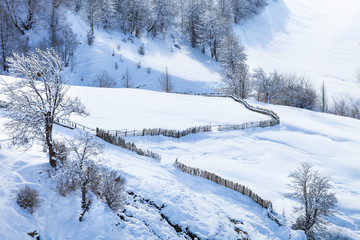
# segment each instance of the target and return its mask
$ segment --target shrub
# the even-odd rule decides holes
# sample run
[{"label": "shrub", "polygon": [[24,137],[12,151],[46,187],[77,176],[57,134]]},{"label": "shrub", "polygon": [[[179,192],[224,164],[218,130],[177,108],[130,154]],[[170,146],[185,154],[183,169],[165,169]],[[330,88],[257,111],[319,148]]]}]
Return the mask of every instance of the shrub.
[{"label": "shrub", "polygon": [[123,205],[124,200],[125,196],[124,193],[125,183],[125,179],[115,171],[109,171],[104,169],[103,181],[102,182],[102,197],[105,201],[109,207],[111,209],[115,211],[116,210],[120,209]]},{"label": "shrub", "polygon": [[39,194],[36,190],[32,189],[28,186],[26,186],[21,188],[17,194],[17,201],[18,205],[31,213],[31,214],[39,207],[40,203]]},{"label": "shrub", "polygon": [[139,54],[141,55],[145,55],[145,48],[143,43],[139,48],[138,51]]},{"label": "shrub", "polygon": [[66,146],[64,142],[57,141],[53,141],[55,142],[53,144],[56,151],[56,157],[61,163],[63,165],[67,162],[69,153],[68,148],[67,150]]},{"label": "shrub", "polygon": [[95,35],[93,33],[89,32],[87,34],[88,45],[90,46],[94,43],[95,39]]},{"label": "shrub", "polygon": [[94,82],[94,84],[96,87],[111,88],[116,86],[116,81],[114,79],[109,73],[105,71],[101,71],[97,76]]}]

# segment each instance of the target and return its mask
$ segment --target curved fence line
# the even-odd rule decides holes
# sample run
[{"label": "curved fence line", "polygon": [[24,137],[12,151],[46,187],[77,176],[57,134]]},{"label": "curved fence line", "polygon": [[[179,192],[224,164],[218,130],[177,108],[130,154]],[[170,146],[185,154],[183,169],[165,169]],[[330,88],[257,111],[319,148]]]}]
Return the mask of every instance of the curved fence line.
[{"label": "curved fence line", "polygon": [[113,135],[107,131],[97,128],[96,131],[96,136],[112,144],[126,149],[134,152],[138,154],[139,155],[149,157],[157,160],[161,160],[161,155],[148,150],[144,150],[140,148],[139,148],[132,142],[126,142],[122,137]]},{"label": "curved fence line", "polygon": [[220,131],[229,130],[237,130],[258,127],[268,127],[277,125],[280,123],[280,119],[278,115],[274,112],[270,110],[258,107],[255,107],[247,103],[245,100],[234,97],[230,95],[223,95],[217,94],[211,93],[213,94],[198,94],[199,96],[216,97],[221,97],[230,98],[237,102],[242,104],[249,110],[261,114],[269,116],[272,119],[261,121],[255,122],[251,122],[240,124],[210,125],[193,127],[183,130],[172,130],[161,128],[151,128],[139,130],[129,130],[125,129],[121,130],[108,130],[109,133],[117,136],[121,136],[125,137],[130,136],[151,136],[162,135],[167,137],[171,137],[178,138],[186,136],[190,134],[202,132],[210,132],[216,130]]},{"label": "curved fence line", "polygon": [[249,188],[238,183],[235,183],[229,180],[223,178],[215,174],[198,168],[194,168],[186,165],[180,162],[179,162],[177,158],[174,164],[174,165],[183,172],[191,174],[191,175],[201,177],[209,180],[218,184],[226,187],[241,193],[246,196],[250,197],[250,198],[261,206],[267,209],[271,206],[271,201],[269,201],[265,200],[255,193]]}]

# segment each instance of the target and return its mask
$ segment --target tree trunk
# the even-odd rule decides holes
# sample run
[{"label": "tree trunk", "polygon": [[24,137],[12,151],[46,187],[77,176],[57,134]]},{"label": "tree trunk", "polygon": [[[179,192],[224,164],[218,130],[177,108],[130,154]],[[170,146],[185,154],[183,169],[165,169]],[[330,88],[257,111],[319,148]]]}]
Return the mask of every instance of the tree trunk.
[{"label": "tree trunk", "polygon": [[45,116],[45,123],[46,139],[46,143],[48,147],[49,153],[49,162],[51,166],[51,167],[56,168],[56,158],[55,151],[52,139],[52,133],[53,123],[52,119],[51,114],[49,111]]},{"label": "tree trunk", "polygon": [[0,26],[0,31],[1,45],[3,64],[3,70],[5,71],[7,70],[6,57],[5,44],[5,40],[4,31],[5,31],[3,26]]}]

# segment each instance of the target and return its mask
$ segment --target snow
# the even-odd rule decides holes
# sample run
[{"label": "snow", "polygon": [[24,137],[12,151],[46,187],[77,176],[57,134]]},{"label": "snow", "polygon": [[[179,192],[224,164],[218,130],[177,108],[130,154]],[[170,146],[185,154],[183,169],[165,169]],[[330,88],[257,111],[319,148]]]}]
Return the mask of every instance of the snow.
[{"label": "snow", "polygon": [[316,84],[319,89],[322,82],[324,82],[330,97],[345,93],[353,97],[359,96],[359,87],[356,82],[355,73],[360,67],[360,61],[358,57],[360,53],[360,2],[356,0],[346,0],[342,1],[332,0],[277,0],[271,2],[260,15],[256,16],[244,24],[233,26],[245,47],[248,55],[248,62],[252,68],[260,66],[267,71],[277,70],[287,73],[295,73],[307,77]]},{"label": "snow", "polygon": [[72,86],[69,91],[70,96],[79,97],[91,115],[87,118],[77,117],[72,117],[71,119],[92,128],[98,127],[109,130],[134,129],[141,130],[144,128],[160,128],[180,130],[195,126],[234,124],[241,124],[247,122],[254,121],[269,120],[269,117],[249,111],[241,104],[237,103],[231,99],[177,94],[171,94],[146,90],[126,89],[125,88],[119,89],[89,88]]},{"label": "snow", "polygon": [[[0,208],[1,212],[0,221],[0,237],[8,239],[32,239],[25,234],[36,230],[42,238],[51,239],[185,239],[183,235],[179,235],[161,218],[160,213],[165,215],[172,222],[188,229],[202,238],[229,239],[238,239],[238,235],[234,229],[235,225],[248,233],[251,239],[288,239],[289,233],[288,228],[280,228],[266,216],[267,212],[248,198],[238,193],[220,186],[209,181],[180,172],[171,165],[165,165],[153,160],[141,157],[131,152],[114,146],[99,140],[105,146],[104,153],[99,162],[123,173],[127,181],[127,190],[152,201],[158,206],[164,205],[161,212],[139,200],[134,202],[129,195],[126,207],[126,221],[121,221],[117,215],[109,210],[101,201],[95,199],[89,212],[85,214],[84,221],[80,223],[78,219],[80,211],[80,193],[75,193],[63,198],[55,190],[54,182],[48,178],[47,167],[47,158],[40,145],[36,145],[29,151],[22,153],[15,149],[4,148],[0,150],[0,165],[3,170],[0,174]],[[32,215],[16,205],[15,198],[17,188],[27,184],[39,191],[42,202],[40,208]],[[76,132],[56,126],[55,130],[57,138],[72,138]],[[293,232],[294,239],[301,239],[299,233]],[[231,223],[229,219],[236,219],[240,224]],[[8,137],[1,131],[0,139]],[[6,119],[0,118],[1,125]]]},{"label": "snow", "polygon": [[299,167],[300,163],[305,161],[311,163],[323,174],[329,175],[334,179],[336,195],[339,201],[338,206],[340,212],[334,217],[327,219],[332,223],[343,227],[355,238],[360,238],[360,207],[359,203],[360,185],[360,180],[359,176],[360,166],[358,162],[360,153],[360,124],[358,120],[287,107],[269,105],[252,102],[253,104],[273,110],[280,116],[280,126],[260,129],[253,129],[242,131],[232,131],[205,133],[187,136],[180,139],[169,138],[161,136],[127,137],[129,141],[134,141],[138,147],[147,148],[162,155],[162,164],[168,164],[174,161],[174,156],[178,157],[179,161],[187,165],[209,171],[228,179],[242,184],[252,189],[263,198],[271,200],[277,212],[285,212],[290,219],[294,219],[292,208],[295,203],[291,200],[287,199],[283,196],[288,190],[287,185],[289,181],[288,174]]},{"label": "snow", "polygon": [[[102,71],[106,71],[117,81],[117,87],[123,87],[122,76],[128,68],[130,74],[132,87],[137,87],[152,90],[160,90],[158,82],[159,76],[165,72],[166,66],[175,86],[175,91],[180,92],[213,92],[215,87],[219,86],[220,74],[220,64],[202,54],[196,49],[180,44],[176,33],[169,32],[175,39],[168,37],[164,39],[161,38],[149,39],[145,37],[140,39],[130,37],[114,30],[110,32],[102,29],[96,29],[95,34],[95,43],[91,46],[88,45],[86,36],[88,29],[87,23],[82,20],[80,16],[68,12],[68,19],[80,43],[75,55],[73,73],[68,69],[70,77],[69,79],[72,84],[84,86],[92,86],[97,75]],[[138,50],[143,43],[145,50],[145,55],[139,55]],[[180,49],[175,47],[175,42],[180,45]],[[115,63],[118,63],[118,70],[115,69]],[[136,67],[140,62],[141,68]],[[150,67],[150,73],[147,72]]]},{"label": "snow", "polygon": [[[105,165],[123,172],[128,182],[128,190],[152,200],[158,205],[167,205],[162,211],[174,223],[189,227],[193,232],[207,238],[232,239],[234,236],[228,218],[238,219],[245,223],[242,229],[250,233],[253,239],[265,239],[272,238],[286,239],[287,230],[278,228],[266,220],[264,210],[240,194],[200,178],[190,176],[175,169],[172,165],[176,158],[181,162],[193,167],[198,167],[249,187],[263,198],[273,201],[275,210],[279,213],[285,212],[290,221],[295,220],[291,210],[295,203],[283,196],[287,192],[288,174],[299,166],[300,162],[309,161],[322,173],[333,177],[340,210],[335,216],[328,219],[331,223],[339,226],[355,239],[360,237],[360,210],[359,203],[360,185],[358,157],[360,153],[359,146],[360,124],[358,120],[288,107],[268,105],[250,100],[251,104],[270,109],[279,114],[281,125],[267,128],[192,134],[179,139],[160,136],[128,137],[128,140],[135,141],[137,146],[162,154],[161,162],[141,157],[129,151],[107,144],[102,158]],[[70,95],[80,97],[90,113],[88,118],[71,118],[90,127],[101,127],[107,129],[141,129],[145,127],[164,127],[174,129],[183,129],[194,125],[236,123],[268,119],[268,117],[248,111],[240,104],[225,98],[169,94],[136,89],[107,89],[72,86],[69,91]],[[26,231],[38,229],[48,235],[43,218],[48,219],[53,212],[43,210],[42,216],[24,216],[13,200],[17,187],[25,183],[29,183],[44,192],[40,195],[50,197],[45,199],[44,206],[55,210],[65,204],[73,206],[74,214],[68,213],[61,222],[67,226],[66,222],[77,218],[78,212],[80,199],[75,196],[63,199],[53,207],[51,201],[58,201],[59,196],[54,191],[54,184],[43,175],[39,176],[33,173],[44,172],[47,159],[39,146],[27,153],[19,153],[15,150],[0,149],[2,170],[0,182],[9,184],[1,188],[0,205],[5,211],[8,205],[13,212],[23,221],[29,221]],[[153,231],[168,231],[142,225],[137,227],[125,224],[121,232],[127,236],[138,233],[141,238]],[[146,222],[152,222],[159,217],[159,213],[146,206],[140,206],[136,220],[147,218]],[[114,227],[109,227],[106,222],[114,222],[116,218],[110,213],[106,213],[102,222],[94,226],[94,232],[101,228],[116,232],[121,231]],[[17,221],[4,224],[0,232],[7,232],[6,227],[15,232],[24,230],[16,226]],[[74,135],[73,131],[56,127],[56,133],[62,137],[70,138]],[[50,228],[55,232],[61,231],[60,236],[70,236],[76,232]],[[104,205],[99,202],[94,214],[100,215]],[[2,131],[0,139],[8,139]],[[78,236],[86,230],[76,224],[81,230]],[[7,81],[11,81],[10,77],[3,77]]]}]

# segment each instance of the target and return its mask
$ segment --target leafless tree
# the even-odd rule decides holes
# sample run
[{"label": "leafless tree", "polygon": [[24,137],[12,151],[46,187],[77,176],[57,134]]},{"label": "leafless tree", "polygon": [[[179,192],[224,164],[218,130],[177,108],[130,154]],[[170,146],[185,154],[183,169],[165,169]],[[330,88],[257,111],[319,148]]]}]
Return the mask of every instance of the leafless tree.
[{"label": "leafless tree", "polygon": [[25,31],[26,31],[30,30],[33,26],[34,23],[38,20],[41,9],[41,4],[40,0],[29,0],[25,1],[19,0],[3,0],[8,10],[9,15],[12,22],[18,31],[23,35],[25,35]]},{"label": "leafless tree", "polygon": [[66,96],[67,90],[66,81],[61,75],[62,62],[60,58],[54,50],[48,49],[44,51],[38,49],[34,52],[30,52],[26,55],[21,55],[15,54],[9,60],[11,73],[18,78],[12,82],[1,81],[3,86],[2,91],[9,103],[5,115],[12,120],[5,124],[6,129],[12,137],[13,143],[21,145],[30,146],[33,139],[39,139],[45,142],[49,152],[49,162],[52,167],[56,168],[56,152],[53,143],[53,126],[56,120],[60,118],[66,118],[73,114],[86,115],[85,108],[77,98],[71,98]]},{"label": "leafless tree", "polygon": [[273,99],[276,98],[277,95],[281,86],[281,80],[280,75],[279,73],[275,71],[268,76],[264,71],[263,69],[259,67],[259,68],[255,69],[252,77],[255,90],[257,91],[258,99],[264,101],[268,103],[273,103]]},{"label": "leafless tree", "polygon": [[124,199],[125,179],[115,171],[109,171],[105,169],[101,172],[104,174],[102,184],[103,185],[101,194],[104,199],[109,207],[109,208],[113,210],[117,210],[121,208],[123,205]]},{"label": "leafless tree", "polygon": [[321,111],[323,112],[327,112],[328,110],[328,105],[327,94],[325,86],[325,84],[323,81],[321,88]]},{"label": "leafless tree", "polygon": [[111,88],[116,86],[116,82],[112,76],[106,71],[101,71],[96,77],[95,81],[94,82],[94,86],[104,88]]},{"label": "leafless tree", "polygon": [[84,214],[88,211],[91,204],[91,199],[88,195],[89,190],[96,194],[100,194],[101,182],[101,168],[94,162],[94,158],[99,155],[102,151],[102,145],[96,142],[94,136],[92,136],[88,133],[80,133],[76,138],[68,141],[68,149],[72,154],[73,161],[68,161],[62,169],[58,177],[59,183],[71,184],[66,188],[74,190],[80,188],[82,199],[82,207],[83,211],[78,221],[82,221]]},{"label": "leafless tree", "polygon": [[162,91],[169,93],[174,92],[175,88],[175,85],[172,79],[169,75],[168,72],[168,68],[166,67],[165,73],[161,74],[158,81],[159,87]]},{"label": "leafless tree", "polygon": [[289,186],[290,192],[286,196],[297,201],[300,205],[295,208],[295,212],[300,212],[300,215],[293,227],[299,230],[303,230],[310,239],[314,239],[315,232],[321,229],[325,222],[322,218],[324,216],[329,216],[334,214],[337,201],[335,193],[330,192],[333,186],[329,177],[321,175],[318,171],[314,170],[311,164],[303,162],[298,169],[290,173],[291,182]]},{"label": "leafless tree", "polygon": [[123,84],[124,87],[128,88],[132,87],[132,80],[128,69],[127,67],[125,73],[122,74],[122,78]]}]

